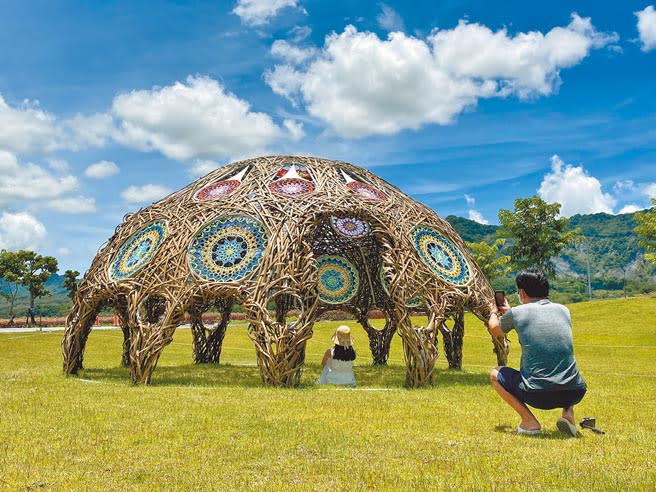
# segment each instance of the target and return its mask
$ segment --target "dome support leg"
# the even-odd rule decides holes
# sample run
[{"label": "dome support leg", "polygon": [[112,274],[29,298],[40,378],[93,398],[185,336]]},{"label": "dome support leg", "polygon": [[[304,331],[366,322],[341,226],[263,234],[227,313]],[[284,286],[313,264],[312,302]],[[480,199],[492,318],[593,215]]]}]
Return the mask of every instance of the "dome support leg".
[{"label": "dome support leg", "polygon": [[441,323],[440,330],[443,336],[443,340],[444,352],[450,369],[462,369],[462,355],[464,331],[464,310],[460,307],[452,316],[454,323],[452,329],[449,329],[445,323]]},{"label": "dome support leg", "polygon": [[397,328],[395,323],[388,317],[384,326],[381,330],[377,329],[370,324],[366,312],[358,317],[358,321],[368,335],[370,348],[373,360],[373,365],[387,365],[392,338]]},{"label": "dome support leg", "polygon": [[62,342],[63,370],[65,374],[77,374],[80,369],[83,369],[83,359],[85,347],[88,337],[99,311],[102,307],[102,302],[89,303],[84,300],[81,295],[75,297],[73,308],[67,318],[66,328]]}]

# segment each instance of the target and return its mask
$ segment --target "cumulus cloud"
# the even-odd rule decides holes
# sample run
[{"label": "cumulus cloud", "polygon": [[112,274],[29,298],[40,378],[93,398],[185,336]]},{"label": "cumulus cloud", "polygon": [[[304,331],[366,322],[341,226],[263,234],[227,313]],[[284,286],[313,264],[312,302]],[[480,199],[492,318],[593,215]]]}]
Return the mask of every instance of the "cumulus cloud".
[{"label": "cumulus cloud", "polygon": [[209,160],[198,160],[193,163],[190,173],[193,177],[201,177],[217,169],[220,166],[215,161]]},{"label": "cumulus cloud", "polygon": [[642,210],[642,207],[640,207],[634,204],[626,204],[618,213],[620,214],[633,213],[637,211]]},{"label": "cumulus cloud", "polygon": [[238,0],[237,6],[231,11],[240,17],[241,21],[245,24],[253,26],[257,26],[267,24],[272,18],[276,16],[281,9],[288,7],[297,7],[298,0]]},{"label": "cumulus cloud", "polygon": [[99,147],[105,145],[110,137],[115,134],[115,127],[111,115],[105,114],[100,114],[89,116],[78,115],[70,119],[62,120],[57,119],[54,115],[40,108],[38,101],[25,100],[18,106],[10,106],[0,94],[0,148],[13,152],[22,153],[39,153],[44,154],[60,150],[78,150],[89,147]]},{"label": "cumulus cloud", "polygon": [[270,51],[272,56],[281,59],[285,62],[293,64],[300,64],[317,55],[317,49],[313,47],[306,47],[306,48],[297,46],[285,40],[275,40]]},{"label": "cumulus cloud", "polygon": [[652,183],[647,185],[644,187],[644,194],[648,196],[650,198],[656,198],[656,183]]},{"label": "cumulus cloud", "polygon": [[171,193],[173,191],[166,186],[151,184],[147,184],[142,186],[130,186],[121,193],[122,198],[129,203],[143,203],[156,201]]},{"label": "cumulus cloud", "polygon": [[49,159],[48,162],[49,167],[54,170],[61,173],[64,173],[70,170],[70,166],[69,166],[68,162],[62,159]]},{"label": "cumulus cloud", "polygon": [[0,204],[6,204],[22,200],[39,201],[57,198],[76,190],[79,184],[77,178],[72,175],[55,176],[39,166],[31,163],[25,164],[20,164],[14,154],[4,151],[0,151]]},{"label": "cumulus cloud", "polygon": [[84,173],[87,177],[95,179],[102,179],[119,173],[120,169],[114,162],[110,161],[103,160],[96,163],[92,164],[85,169]]},{"label": "cumulus cloud", "polygon": [[555,155],[551,159],[551,172],[545,175],[538,192],[541,198],[550,204],[556,202],[561,204],[560,214],[566,217],[576,214],[586,214],[603,212],[611,214],[616,201],[611,195],[603,192],[601,188],[601,183],[594,177],[589,175],[582,166],[573,166],[565,164],[559,156]]},{"label": "cumulus cloud", "polygon": [[403,20],[399,14],[393,9],[389,6],[385,4],[381,4],[382,11],[377,15],[376,19],[378,24],[381,28],[391,32],[392,31],[405,31],[405,28]]},{"label": "cumulus cloud", "polygon": [[489,221],[484,218],[480,212],[475,210],[471,209],[468,214],[469,219],[481,224],[488,225]]},{"label": "cumulus cloud", "polygon": [[39,250],[45,243],[47,235],[47,231],[43,224],[27,212],[11,213],[7,212],[3,212],[0,218],[0,249],[13,250],[19,250],[23,249],[32,250]]},{"label": "cumulus cloud", "polygon": [[466,108],[474,106],[479,99],[515,95],[521,98],[551,95],[560,85],[560,70],[580,63],[593,50],[618,40],[617,34],[597,32],[589,19],[573,14],[571,22],[566,27],[556,27],[545,34],[538,32],[520,33],[512,37],[505,29],[495,32],[480,24],[462,21],[453,29],[435,31],[425,40],[393,31],[384,41],[371,32],[359,32],[354,26],[348,25],[341,34],[333,33],[327,36],[323,48],[302,68],[289,63],[277,65],[265,73],[265,79],[274,92],[296,103],[304,102],[309,113],[329,124],[336,133],[346,136],[361,137],[373,134],[393,134],[405,129],[415,129],[429,123],[448,124]]},{"label": "cumulus cloud", "polygon": [[641,49],[646,52],[656,48],[656,11],[653,5],[650,5],[641,11],[634,12],[638,19],[637,24],[637,28],[639,33],[639,37],[642,45]]},{"label": "cumulus cloud", "polygon": [[48,208],[64,213],[71,214],[79,214],[92,213],[96,212],[96,208],[95,199],[81,196],[76,197],[53,199],[47,203]]},{"label": "cumulus cloud", "polygon": [[144,151],[156,150],[173,159],[180,160],[226,157],[251,154],[260,151],[277,139],[291,137],[266,114],[251,111],[247,102],[225,91],[217,81],[207,77],[189,77],[184,83],[177,82],[171,86],[135,91],[118,95],[113,102],[113,114],[120,119],[120,134],[117,140],[126,145]]}]

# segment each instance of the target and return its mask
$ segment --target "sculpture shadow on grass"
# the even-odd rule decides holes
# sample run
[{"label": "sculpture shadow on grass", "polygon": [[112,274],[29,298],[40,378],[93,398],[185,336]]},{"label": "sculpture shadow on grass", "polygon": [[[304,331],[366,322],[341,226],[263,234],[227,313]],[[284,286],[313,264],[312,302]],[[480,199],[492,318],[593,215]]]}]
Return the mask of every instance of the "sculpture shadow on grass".
[{"label": "sculpture shadow on grass", "polygon": [[[237,387],[262,387],[260,372],[256,365],[202,365],[190,364],[177,366],[162,366],[158,368],[157,377],[152,380],[152,386]],[[392,389],[405,388],[406,366],[398,365],[382,366],[367,365],[355,367],[355,373],[359,388],[388,388]],[[441,369],[435,369],[433,378],[433,388],[460,386],[489,386],[487,374]],[[126,378],[129,374],[129,369],[124,367],[110,367],[106,368],[87,368],[80,372],[80,378],[101,383],[126,384]],[[320,364],[306,364],[300,387],[304,389],[319,387],[315,382],[318,378],[320,371]]]}]

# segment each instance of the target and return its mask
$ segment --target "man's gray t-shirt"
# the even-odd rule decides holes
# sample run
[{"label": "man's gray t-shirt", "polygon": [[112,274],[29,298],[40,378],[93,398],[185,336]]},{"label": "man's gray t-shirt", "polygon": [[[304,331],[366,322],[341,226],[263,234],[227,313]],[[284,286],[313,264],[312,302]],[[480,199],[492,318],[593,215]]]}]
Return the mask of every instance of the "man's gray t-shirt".
[{"label": "man's gray t-shirt", "polygon": [[565,306],[550,302],[547,298],[535,302],[524,304],[513,308],[500,319],[500,326],[503,332],[507,333],[513,329],[517,331],[522,350],[520,369],[524,391],[564,390],[585,388],[586,384],[580,374],[573,353],[571,317],[569,311]]}]

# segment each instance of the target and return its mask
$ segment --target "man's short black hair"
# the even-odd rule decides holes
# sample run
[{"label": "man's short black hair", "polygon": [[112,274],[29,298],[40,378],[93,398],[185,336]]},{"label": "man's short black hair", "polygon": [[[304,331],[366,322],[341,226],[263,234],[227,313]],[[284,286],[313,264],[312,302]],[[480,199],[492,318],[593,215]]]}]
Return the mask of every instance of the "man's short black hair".
[{"label": "man's short black hair", "polygon": [[515,281],[518,289],[523,289],[527,296],[534,298],[544,298],[549,296],[549,283],[546,274],[541,270],[532,268],[521,271],[516,277]]}]

